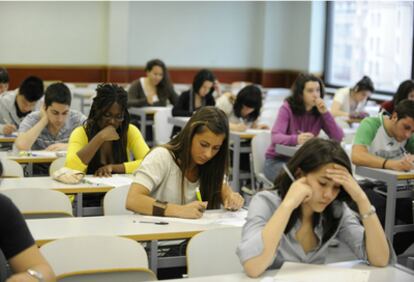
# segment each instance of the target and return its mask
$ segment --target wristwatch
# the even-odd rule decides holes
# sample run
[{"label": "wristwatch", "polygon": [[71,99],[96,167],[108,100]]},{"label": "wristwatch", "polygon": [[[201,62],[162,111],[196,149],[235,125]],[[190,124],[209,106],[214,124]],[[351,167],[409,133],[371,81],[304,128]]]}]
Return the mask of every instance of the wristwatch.
[{"label": "wristwatch", "polygon": [[363,220],[376,213],[376,210],[374,206],[372,204],[370,208],[370,209],[367,213],[359,215],[361,216],[359,217]]},{"label": "wristwatch", "polygon": [[165,210],[167,207],[168,202],[165,201],[165,202],[157,200],[153,203],[153,213],[151,213],[155,216],[164,216],[165,214]]},{"label": "wristwatch", "polygon": [[36,279],[40,282],[43,282],[44,280],[42,273],[40,273],[40,272],[33,269],[28,268],[26,272],[32,277]]}]

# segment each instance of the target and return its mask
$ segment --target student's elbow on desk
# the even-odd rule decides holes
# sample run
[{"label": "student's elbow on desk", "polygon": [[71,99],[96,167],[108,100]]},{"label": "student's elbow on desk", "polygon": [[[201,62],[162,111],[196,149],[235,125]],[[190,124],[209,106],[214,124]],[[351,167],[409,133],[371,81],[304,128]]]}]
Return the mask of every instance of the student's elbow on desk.
[{"label": "student's elbow on desk", "polygon": [[15,140],[14,145],[18,150],[30,150],[31,148],[25,144],[23,136],[22,135],[19,139],[19,137]]},{"label": "student's elbow on desk", "polygon": [[248,276],[251,278],[256,278],[260,276],[265,270],[262,270],[254,261],[250,260],[249,260],[245,262],[244,261],[243,266],[244,270],[247,276]]}]

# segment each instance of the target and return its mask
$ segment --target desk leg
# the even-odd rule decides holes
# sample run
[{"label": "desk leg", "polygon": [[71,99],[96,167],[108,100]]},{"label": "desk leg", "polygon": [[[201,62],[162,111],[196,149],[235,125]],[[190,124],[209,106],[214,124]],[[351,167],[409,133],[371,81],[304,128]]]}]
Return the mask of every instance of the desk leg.
[{"label": "desk leg", "polygon": [[25,169],[26,173],[28,177],[32,177],[33,175],[33,163],[27,163]]},{"label": "desk leg", "polygon": [[232,178],[232,185],[233,191],[238,192],[240,191],[240,145],[240,138],[238,135],[234,135],[233,142],[233,159]]},{"label": "desk leg", "polygon": [[150,241],[149,260],[149,265],[150,269],[154,272],[155,275],[157,275],[158,263],[158,240],[154,240]]},{"label": "desk leg", "polygon": [[85,113],[84,110],[85,103],[84,102],[85,98],[81,96],[80,99],[80,108],[82,113],[84,114]]},{"label": "desk leg", "polygon": [[77,193],[76,196],[76,216],[78,217],[82,217],[83,215],[83,193]]},{"label": "desk leg", "polygon": [[389,239],[391,244],[393,244],[393,239],[394,233],[393,228],[395,224],[396,204],[397,199],[396,198],[397,181],[395,177],[391,177],[386,180],[387,188],[386,210],[385,221],[385,233]]},{"label": "desk leg", "polygon": [[146,139],[146,123],[147,125],[146,118],[146,114],[145,112],[141,112],[140,115],[140,120],[141,128],[140,126],[141,133],[144,139],[145,141]]}]

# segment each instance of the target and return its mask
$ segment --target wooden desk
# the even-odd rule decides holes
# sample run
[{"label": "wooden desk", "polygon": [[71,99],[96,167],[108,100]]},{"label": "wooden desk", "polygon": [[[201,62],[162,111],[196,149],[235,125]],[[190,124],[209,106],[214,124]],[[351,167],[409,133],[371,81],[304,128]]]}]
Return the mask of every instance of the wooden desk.
[{"label": "wooden desk", "polygon": [[[129,113],[140,117],[140,130],[143,137],[146,141],[146,126],[149,125],[153,125],[154,123],[153,118],[155,114],[157,111],[165,109],[167,107],[132,107],[128,109]],[[149,117],[147,120],[147,116]],[[148,144],[151,145],[153,144]]]},{"label": "wooden desk", "polygon": [[[158,249],[158,240],[165,240],[188,239],[200,232],[210,229],[221,228],[227,227],[226,225],[212,224],[199,224],[176,222],[171,221],[168,225],[158,225],[150,223],[140,223],[140,220],[149,220],[140,215],[118,215],[116,216],[84,217],[61,218],[39,219],[34,219],[26,221],[38,247],[53,240],[69,237],[97,235],[119,236],[129,238],[138,241],[150,241],[150,267],[156,273],[159,267],[171,266],[171,258],[162,258],[158,259],[157,255]],[[183,264],[186,258],[180,257]],[[168,221],[167,217],[162,221]],[[219,213],[222,211],[214,211]]]},{"label": "wooden desk", "polygon": [[[414,190],[399,191],[398,192],[396,188],[399,183],[405,183],[409,180],[414,180],[414,172],[402,172],[384,169],[379,169],[357,166],[356,169],[356,174],[361,176],[383,181],[387,184],[386,198],[387,196],[386,203],[385,228],[385,232],[392,244],[394,233],[402,232],[407,231],[414,231],[414,224],[398,225],[394,225],[395,219],[396,199],[401,198],[414,198]],[[406,212],[412,212],[411,210]]]},{"label": "wooden desk", "polygon": [[0,143],[13,143],[17,137],[15,134],[10,135],[6,135],[0,134]]}]

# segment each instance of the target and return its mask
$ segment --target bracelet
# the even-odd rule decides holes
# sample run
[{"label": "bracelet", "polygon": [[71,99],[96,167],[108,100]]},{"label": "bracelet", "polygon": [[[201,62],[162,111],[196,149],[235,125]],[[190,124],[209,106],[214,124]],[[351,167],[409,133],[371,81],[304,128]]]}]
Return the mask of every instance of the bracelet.
[{"label": "bracelet", "polygon": [[167,202],[156,200],[153,204],[153,213],[152,211],[153,216],[163,216],[165,215],[165,211],[167,207],[168,202]]},{"label": "bracelet", "polygon": [[385,169],[385,166],[388,160],[389,159],[384,159],[382,166],[382,169]]},{"label": "bracelet", "polygon": [[376,213],[376,210],[374,206],[372,204],[371,207],[369,211],[367,213],[363,214],[360,215],[361,220],[363,220]]}]

